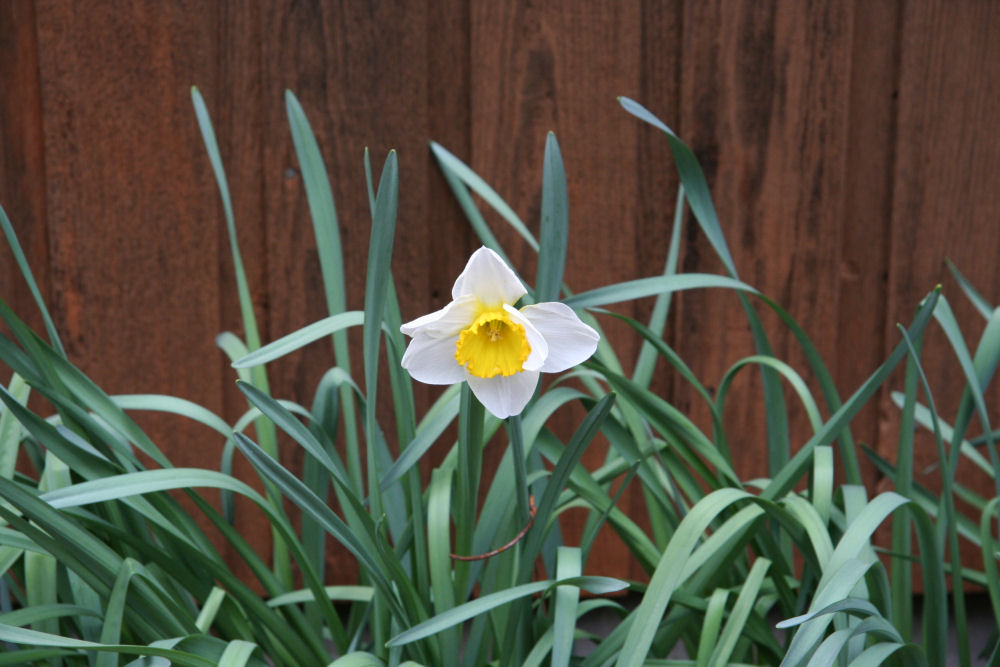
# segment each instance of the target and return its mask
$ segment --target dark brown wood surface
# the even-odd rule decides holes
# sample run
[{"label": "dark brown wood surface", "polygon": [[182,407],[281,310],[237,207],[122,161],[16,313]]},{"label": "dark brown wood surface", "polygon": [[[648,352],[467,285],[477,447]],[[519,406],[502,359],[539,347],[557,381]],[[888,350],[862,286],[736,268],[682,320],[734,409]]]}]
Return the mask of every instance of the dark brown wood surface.
[{"label": "dark brown wood surface", "polygon": [[[213,340],[217,333],[241,328],[222,209],[192,111],[189,86],[199,85],[212,115],[230,182],[240,241],[264,339],[271,340],[326,315],[308,209],[285,117],[284,90],[295,91],[313,124],[329,168],[344,241],[350,308],[361,307],[369,220],[361,156],[368,146],[377,171],[390,147],[399,150],[401,193],[394,270],[406,319],[441,306],[476,241],[439,175],[426,145],[433,138],[467,162],[537,230],[545,133],[555,131],[566,163],[572,228],[565,282],[577,291],[662,271],[677,181],[665,139],[621,110],[615,98],[625,94],[648,106],[690,144],[703,163],[740,276],[784,305],[814,339],[843,396],[855,390],[898,340],[894,323],[908,320],[920,299],[939,282],[973,342],[982,325],[942,265],[949,256],[989,300],[999,301],[1000,121],[1000,7],[990,2],[648,2],[362,3],[340,2],[74,2],[11,0],[0,4],[0,200],[14,223],[73,361],[111,393],[169,393],[195,401],[233,421],[244,409],[232,372]],[[754,351],[745,318],[731,293],[699,291],[676,298],[667,337],[707,385],[714,387],[731,364]],[[766,474],[759,376],[750,370],[737,381],[726,412],[732,447],[745,476]],[[222,443],[202,428],[174,419],[143,416],[143,421],[178,465],[217,466]],[[332,356],[328,345],[318,344],[276,364],[271,371],[275,394],[307,403]],[[855,437],[893,458],[896,414],[886,392],[854,424]],[[962,382],[944,343],[931,336],[928,366],[939,402],[952,411]],[[35,325],[41,324],[7,251],[0,255],[0,295]],[[681,262],[686,271],[720,272],[722,268],[693,223],[685,233]],[[708,413],[676,377],[663,372],[654,386],[703,425]],[[638,576],[614,540],[590,557],[594,572]],[[777,355],[805,373],[804,356],[775,318],[764,312]],[[533,276],[533,253],[493,215],[486,213],[519,269]],[[609,321],[607,331],[627,363],[639,349],[635,337]],[[268,531],[257,516],[244,512],[240,527],[263,546]],[[791,423],[792,449],[809,435],[808,422],[797,409]],[[618,307],[628,315],[647,317],[649,302]],[[420,387],[417,399],[426,406],[438,390]],[[623,508],[639,513],[641,498],[626,496]],[[604,455],[595,448],[586,461],[596,466]],[[880,478],[865,468],[874,491]]]}]

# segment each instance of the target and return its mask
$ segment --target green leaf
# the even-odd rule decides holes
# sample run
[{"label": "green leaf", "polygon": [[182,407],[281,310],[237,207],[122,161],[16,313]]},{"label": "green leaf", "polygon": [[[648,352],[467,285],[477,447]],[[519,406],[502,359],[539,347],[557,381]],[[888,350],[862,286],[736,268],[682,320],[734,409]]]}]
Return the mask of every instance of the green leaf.
[{"label": "green leaf", "polygon": [[[249,350],[243,340],[231,332],[226,331],[217,335],[215,340],[216,346],[220,348],[229,360],[231,364],[239,359],[248,355]],[[252,374],[248,368],[238,368],[237,373],[240,380],[247,382],[252,382]]]},{"label": "green leaf", "polygon": [[217,665],[216,661],[193,654],[180,651],[147,646],[125,645],[108,645],[87,641],[0,624],[0,641],[37,646],[44,646],[124,654],[162,656],[179,665],[194,667],[213,667]]},{"label": "green leaf", "polygon": [[[537,251],[539,247],[538,243],[528,229],[509,205],[480,177],[470,168],[460,160],[437,143],[431,141],[431,149],[443,172],[451,179],[455,179],[477,194],[499,214],[528,244],[532,249]],[[496,243],[490,245],[484,237],[484,243],[499,253],[507,265],[512,264]],[[474,221],[473,226],[480,232],[480,228]]]},{"label": "green leaf", "polygon": [[709,525],[725,510],[734,503],[744,499],[752,499],[751,495],[741,490],[730,488],[725,488],[710,493],[694,505],[677,528],[662,554],[641,602],[633,613],[636,619],[631,626],[616,664],[620,667],[637,667],[643,665],[667,607],[673,594],[682,583],[682,570],[676,564],[685,562]]},{"label": "green leaf", "polygon": [[693,214],[729,273],[736,278],[737,272],[721,229],[704,174],[694,154],[677,136],[671,129],[641,105],[627,97],[620,97],[619,102],[627,112],[664,132],[667,138],[685,190],[685,194]]},{"label": "green leaf", "polygon": [[562,302],[573,308],[590,308],[672,292],[708,288],[724,288],[758,294],[756,289],[736,279],[712,274],[688,273],[676,275],[663,275],[622,282],[570,296]]},{"label": "green leaf", "polygon": [[[740,484],[739,479],[729,463],[713,442],[706,437],[691,421],[676,408],[660,397],[634,384],[631,380],[605,370],[605,376],[613,389],[622,395],[626,402],[636,409],[650,422],[651,426],[665,436],[675,434],[690,446],[690,450],[714,465],[720,475],[725,477],[735,485]],[[715,485],[719,483],[709,472],[706,481],[712,481]]]},{"label": "green leaf", "polygon": [[385,667],[385,663],[381,659],[370,653],[358,651],[347,654],[337,659],[328,665],[328,667]]},{"label": "green leaf", "polygon": [[435,405],[427,414],[417,430],[414,439],[408,444],[399,457],[384,474],[380,486],[381,490],[386,490],[416,465],[427,451],[437,440],[458,414],[459,395],[460,385],[452,385],[439,398]]},{"label": "green leaf", "polygon": [[[632,380],[641,386],[649,386],[655,366],[655,359],[656,349],[653,341],[658,340],[662,337],[670,307],[672,292],[665,292],[657,296],[649,318],[648,329],[653,336],[644,340],[637,359]],[[676,274],[683,226],[684,196],[683,185],[679,185],[670,242],[664,268],[663,275],[667,276]]]},{"label": "green leaf", "polygon": [[521,576],[529,574],[541,549],[545,535],[544,527],[548,525],[550,518],[553,514],[559,497],[567,483],[575,466],[598,431],[601,424],[608,416],[616,398],[613,393],[603,397],[589,412],[572,436],[546,483],[545,490],[538,504],[532,530],[529,531],[525,540],[522,555]]},{"label": "green leaf", "polygon": [[206,105],[197,87],[192,86],[191,93],[196,116],[205,146],[216,180],[223,206],[240,306],[247,346],[252,350],[258,348],[260,344],[259,332],[253,308],[253,303],[249,288],[238,242],[233,209],[225,171],[211,120]]},{"label": "green leaf", "polygon": [[743,633],[744,627],[757,599],[766,574],[771,563],[768,559],[761,557],[756,560],[748,575],[726,623],[718,642],[715,646],[709,663],[712,667],[727,665],[739,639]]},{"label": "green leaf", "polygon": [[719,385],[716,400],[716,412],[720,415],[724,413],[724,402],[736,373],[742,368],[751,364],[769,367],[785,378],[801,401],[804,410],[815,433],[819,431],[822,426],[822,419],[817,406],[805,382],[793,368],[784,362],[771,356],[754,355],[742,359],[737,362],[727,371]]},{"label": "green leaf", "polygon": [[697,659],[694,667],[708,667],[713,648],[717,644],[718,636],[725,613],[725,605],[730,592],[726,589],[716,588],[708,600],[701,627],[698,648],[696,655]]},{"label": "green leaf", "polygon": [[34,623],[39,620],[55,618],[72,617],[91,617],[100,618],[100,614],[91,609],[77,605],[63,604],[51,604],[47,605],[34,605],[0,614],[0,623],[16,626],[22,626]]},{"label": "green leaf", "polygon": [[374,540],[375,528],[367,514],[350,507],[356,519],[363,524],[357,529],[352,528],[331,510],[325,501],[314,494],[296,477],[290,473],[252,441],[240,434],[234,434],[237,445],[259,471],[273,482],[279,490],[303,512],[308,514],[355,556],[384,596],[395,601],[394,588],[387,577],[392,572],[385,560],[383,551],[378,548]]},{"label": "green leaf", "polygon": [[[337,215],[328,173],[317,141],[302,106],[291,91],[285,90],[285,98],[288,121],[307,197],[320,264],[321,274],[329,313],[334,316],[346,310],[346,297],[341,240]],[[338,364],[347,365],[347,359],[338,355]],[[339,347],[346,345],[346,337]]]},{"label": "green leaf", "polygon": [[[24,555],[24,585],[28,606],[54,604],[58,602],[57,574],[58,563],[51,555],[34,551],[26,551]],[[39,485],[39,491],[46,491],[67,486],[71,483],[69,468],[50,449],[45,452],[45,466]],[[53,618],[37,623],[34,629],[44,632],[57,633],[59,629],[59,623]]]},{"label": "green leaf", "polygon": [[[438,468],[432,472],[430,485],[427,491],[427,537],[428,559],[435,612],[439,614],[455,607],[455,584],[452,571],[450,551],[451,537],[450,533],[452,469]],[[457,665],[459,655],[449,647],[461,645],[461,635],[457,627],[443,630],[440,638],[441,656],[445,666]]]},{"label": "green leaf", "polygon": [[226,590],[217,586],[214,586],[202,607],[195,622],[195,626],[203,633],[208,633],[222,604],[226,597]]},{"label": "green leaf", "polygon": [[340,460],[333,456],[320,444],[315,435],[286,408],[277,401],[250,384],[238,382],[237,386],[244,394],[250,403],[262,411],[276,426],[289,435],[311,455],[316,461],[322,465],[343,488],[351,488]]},{"label": "green leaf", "polygon": [[810,496],[812,504],[820,518],[825,524],[829,522],[832,513],[834,481],[834,463],[832,447],[827,446],[819,446],[814,449],[812,488]]},{"label": "green leaf", "polygon": [[110,397],[114,403],[124,410],[154,411],[174,414],[186,417],[202,424],[214,430],[223,436],[228,437],[231,431],[228,424],[214,413],[207,409],[193,402],[173,396],[149,394],[137,394],[135,395],[115,395]]},{"label": "green leaf", "polygon": [[377,515],[382,512],[381,492],[379,488],[380,469],[376,446],[376,416],[380,331],[386,303],[398,203],[398,166],[396,152],[390,151],[382,171],[375,203],[370,238],[365,293],[365,306],[363,336],[363,353],[366,394],[365,413],[365,425],[369,500],[373,512]]},{"label": "green leaf", "polygon": [[398,634],[388,642],[388,647],[401,646],[435,634],[443,630],[517,600],[562,585],[573,585],[595,594],[604,594],[618,591],[628,587],[625,582],[607,577],[584,576],[561,580],[547,580],[523,584],[485,595],[435,616]]},{"label": "green leaf", "polygon": [[[12,410],[7,409],[0,411],[0,475],[8,479],[12,479],[14,474],[16,461],[18,456],[23,428]],[[12,400],[26,407],[31,387],[16,373],[12,377],[8,390],[8,394]]]},{"label": "green leaf", "polygon": [[350,327],[359,326],[364,323],[364,313],[357,311],[349,311],[340,313],[327,317],[280,338],[233,362],[232,367],[239,369],[260,365],[273,361],[320,339],[344,330]]},{"label": "green leaf", "polygon": [[[555,596],[553,628],[552,667],[568,667],[571,659],[577,620],[577,610],[579,602],[579,588],[575,586],[564,586],[557,586]],[[582,576],[581,550],[576,547],[560,546],[557,551],[556,566],[557,579],[562,580]]]},{"label": "green leaf", "polygon": [[[106,604],[106,610],[100,638],[101,644],[118,644],[120,640],[125,603],[131,578],[145,569],[139,562],[131,558],[125,558],[122,563]],[[117,656],[112,653],[101,653],[97,659],[97,667],[113,667],[118,664]],[[151,579],[155,584],[155,579]]]},{"label": "green leaf", "polygon": [[53,322],[26,258],[9,219],[2,206],[0,206],[0,225],[20,271],[26,282],[30,292],[42,315],[44,324],[50,343],[64,359],[66,354]]},{"label": "green leaf", "polygon": [[[339,227],[328,174],[312,129],[299,102],[290,91],[285,91],[286,109],[307,196],[319,258],[329,316],[339,315],[346,310],[346,285]],[[342,384],[339,391],[342,408],[343,429],[346,445],[347,472],[356,493],[362,493],[360,448],[354,395]],[[347,332],[342,330],[332,332],[335,363],[349,373],[352,367]]]},{"label": "green leaf", "polygon": [[995,308],[984,298],[958,269],[952,261],[946,258],[945,263],[947,267],[958,283],[963,292],[975,308],[985,319],[989,320],[994,314]]},{"label": "green leaf", "polygon": [[998,571],[997,542],[992,535],[992,525],[994,516],[1000,503],[1000,497],[996,497],[988,502],[981,514],[980,523],[980,535],[981,549],[989,599],[994,612],[994,616],[1000,630],[1000,571]]},{"label": "green leaf", "polygon": [[[334,585],[325,587],[326,597],[330,600],[352,602],[371,602],[373,595],[373,589],[369,586]],[[271,607],[278,607],[290,604],[306,603],[315,600],[315,595],[311,589],[301,589],[280,595],[268,600],[267,605]]]},{"label": "green leaf", "polygon": [[[769,483],[762,493],[763,497],[773,500],[786,494],[801,476],[811,461],[813,451],[816,446],[829,444],[865,404],[888,377],[899,362],[909,351],[905,341],[898,344],[888,358],[850,398],[833,414],[820,431],[810,438]],[[908,332],[909,337],[919,336],[928,322],[940,292],[937,288],[928,295],[920,307]]]},{"label": "green leaf", "polygon": [[[623,97],[618,99],[625,110],[640,119],[663,131],[668,141],[688,202],[695,217],[729,275],[736,280],[738,275],[724,238],[703,172],[693,152],[661,121],[646,109],[632,100]],[[768,438],[767,447],[769,467],[772,476],[776,475],[779,469],[783,468],[789,457],[788,426],[784,397],[776,377],[771,369],[764,367],[762,379]],[[747,316],[758,353],[767,356],[772,354],[770,342],[759,318],[746,296],[740,292],[738,297]],[[848,473],[853,476],[855,466],[850,466]]]},{"label": "green leaf", "polygon": [[540,232],[541,241],[539,251],[535,297],[537,301],[558,301],[566,257],[569,234],[569,205],[565,171],[559,146],[554,133],[549,132],[547,136],[543,165],[543,173]]},{"label": "green leaf", "polygon": [[232,640],[227,645],[225,650],[220,658],[218,663],[219,667],[243,667],[249,662],[253,652],[257,649],[257,645],[251,642],[243,640]]}]

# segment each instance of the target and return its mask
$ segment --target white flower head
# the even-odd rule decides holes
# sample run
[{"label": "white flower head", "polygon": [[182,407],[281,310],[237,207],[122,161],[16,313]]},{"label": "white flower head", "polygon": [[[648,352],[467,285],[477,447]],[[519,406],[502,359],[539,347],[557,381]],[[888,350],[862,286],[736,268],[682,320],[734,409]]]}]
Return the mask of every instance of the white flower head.
[{"label": "white flower head", "polygon": [[430,384],[451,384],[466,381],[479,401],[498,418],[519,414],[533,395],[541,372],[559,372],[583,362],[595,352],[599,339],[597,331],[582,322],[571,308],[559,302],[546,302],[517,309],[513,306],[526,292],[516,275],[494,251],[482,246],[471,257],[452,288],[452,301],[442,309],[402,325],[401,332],[412,338],[400,363],[415,380]]}]

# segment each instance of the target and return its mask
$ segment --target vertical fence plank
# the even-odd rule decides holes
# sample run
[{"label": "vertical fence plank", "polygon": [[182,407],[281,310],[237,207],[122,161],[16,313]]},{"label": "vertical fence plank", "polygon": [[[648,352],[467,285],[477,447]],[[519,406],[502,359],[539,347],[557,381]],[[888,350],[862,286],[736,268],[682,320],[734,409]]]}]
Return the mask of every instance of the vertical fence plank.
[{"label": "vertical fence plank", "polygon": [[[0,3],[0,201],[14,228],[43,295],[49,296],[48,240],[45,223],[46,199],[40,90],[34,4],[28,0]],[[0,254],[0,295],[23,318],[37,330],[41,330],[42,320],[17,267],[5,248]]]},{"label": "vertical fence plank", "polygon": [[[1000,31],[1000,7],[990,3],[935,3],[904,4],[902,19],[898,111],[893,180],[892,240],[888,266],[888,317],[885,330],[888,345],[899,340],[893,323],[907,320],[919,299],[940,282],[970,345],[976,345],[984,320],[973,310],[943,264],[948,257],[992,304],[1000,303],[1000,269],[995,259],[1000,251],[1000,200],[997,196],[997,176],[1000,172],[1000,138],[995,130],[1000,108],[996,91],[1000,83],[1000,46],[994,36]],[[964,382],[953,353],[936,327],[930,333],[922,356],[942,418],[952,422]],[[915,482],[940,489],[938,468],[928,472],[926,466],[938,458],[932,441],[924,432],[916,442]],[[960,466],[958,473],[961,482],[983,493],[991,493],[992,485],[979,470]],[[895,441],[886,437],[878,444],[881,452],[894,460]],[[884,420],[890,424],[898,417],[898,410],[885,401]],[[998,403],[994,396],[987,405],[995,412]]]},{"label": "vertical fence plank", "polygon": [[[219,3],[213,43],[218,45],[215,62],[204,62],[198,69],[198,86],[211,114],[228,180],[239,244],[260,327],[266,330],[268,320],[267,269],[269,249],[266,242],[264,200],[261,156],[264,131],[261,82],[261,25],[259,8],[251,3]],[[205,185],[215,197],[215,206],[203,212],[204,224],[216,232],[220,298],[219,328],[244,336],[227,231],[214,181],[208,173]],[[225,415],[239,415],[246,409],[246,398],[234,387],[235,372],[220,352]],[[207,155],[202,151],[198,167],[207,165]],[[201,149],[200,136],[196,148]],[[191,122],[195,122],[192,109]]]},{"label": "vertical fence plank", "polygon": [[[212,38],[200,47],[207,50],[194,69],[195,80],[186,83],[198,85],[211,115],[227,177],[241,256],[260,332],[267,330],[269,320],[268,257],[271,249],[267,243],[263,185],[262,145],[264,140],[261,64],[262,25],[259,6],[255,3],[219,3],[208,27],[214,32]],[[230,331],[245,339],[228,233],[220,198],[199,133],[193,140],[197,172],[202,179],[197,184],[208,197],[200,212],[200,223],[215,236],[213,271],[217,271],[218,309],[217,331],[208,332],[211,338],[224,331]],[[270,547],[271,531],[258,510],[248,499],[236,497],[235,527],[266,558]],[[218,381],[221,398],[220,413],[231,423],[248,409],[246,398],[235,386],[236,373],[220,349],[211,358],[219,368]],[[243,456],[236,455],[233,461],[234,474],[262,489],[259,479]],[[233,554],[233,550],[226,541],[220,544],[236,571],[246,577],[250,570]],[[219,467],[219,458],[214,452],[200,460],[201,465],[213,468]],[[189,105],[187,111],[192,127],[196,124],[193,110]],[[190,20],[199,21],[207,17],[192,16]]]},{"label": "vertical fence plank", "polygon": [[[427,108],[428,138],[440,144],[456,155],[467,159],[472,149],[470,107],[471,82],[470,49],[470,5],[462,0],[446,0],[436,4],[435,10],[427,13]],[[427,232],[424,242],[422,262],[428,280],[424,287],[430,293],[422,295],[429,311],[444,307],[450,300],[450,288],[465,260],[479,245],[451,193],[449,186],[440,175],[435,160],[427,154],[425,163],[430,171],[428,187]]]},{"label": "vertical fence plank", "polygon": [[[539,224],[541,172],[546,132],[556,132],[567,171],[571,234],[564,280],[574,291],[661,272],[667,248],[674,187],[664,141],[625,114],[615,101],[617,95],[649,96],[654,104],[671,105],[679,30],[673,5],[645,6],[638,2],[601,6],[551,2],[541,6],[521,2],[474,4],[471,19],[472,73],[472,137],[471,166],[492,185],[536,234]],[[530,278],[535,272],[535,255],[496,215],[486,215],[522,275]],[[637,349],[637,339],[609,318],[601,321],[630,373]],[[625,554],[615,545],[593,551],[590,564],[594,571],[613,571]],[[568,433],[581,415],[570,410],[552,425],[559,433]],[[601,449],[593,446],[583,459],[592,468],[603,460]],[[629,315],[648,314],[648,306],[625,305],[614,309]],[[623,497],[624,510],[641,511],[638,493]],[[639,202],[640,190],[655,198],[655,203]]]},{"label": "vertical fence plank", "polygon": [[[699,156],[712,189],[719,216],[741,278],[781,303],[807,329],[829,366],[836,367],[836,335],[839,297],[836,280],[817,278],[836,276],[840,265],[849,90],[851,22],[850,9],[841,3],[690,3],[684,16],[683,107],[679,132]],[[755,352],[746,319],[733,294],[724,292],[683,294],[679,300],[678,351],[708,385],[718,381],[733,362]],[[739,471],[750,476],[766,474],[766,442],[759,376],[755,371],[737,379],[727,401],[725,419]],[[775,354],[799,369],[807,368],[794,340],[780,323],[761,307],[762,318],[772,338]],[[701,234],[691,231],[682,264],[687,271],[722,271]],[[803,412],[790,401],[792,450],[810,433]],[[706,409],[678,394],[679,407],[709,424]]]},{"label": "vertical fence plank", "polygon": [[[214,208],[211,190],[193,187],[187,177],[194,169],[208,175],[190,109],[189,84],[211,38],[209,17],[192,15],[193,8],[132,6],[127,10],[98,3],[76,3],[70,12],[63,3],[38,2],[37,8],[47,192],[47,220],[52,260],[52,304],[55,317],[64,334],[69,356],[109,392],[163,391],[192,399],[216,410],[219,406],[218,368],[207,368],[204,360],[215,356],[211,341],[218,326],[217,235],[215,225],[204,225],[204,211]],[[190,448],[177,447],[177,464],[193,461]]]},{"label": "vertical fence plank", "polygon": [[[37,222],[48,233],[51,263],[49,303],[70,359],[109,393],[164,393],[186,398],[217,412],[221,409],[222,363],[212,341],[219,328],[219,236],[215,216],[217,197],[192,114],[189,89],[206,63],[213,64],[214,15],[207,6],[153,5],[110,6],[99,2],[62,3],[36,2],[42,108],[40,117],[45,165],[45,219]],[[172,415],[135,415],[175,465],[217,467],[224,441],[199,425]]]},{"label": "vertical fence plank", "polygon": [[[846,396],[865,381],[884,359],[888,351],[884,342],[887,272],[885,266],[889,251],[896,102],[895,88],[898,78],[899,14],[898,3],[890,1],[854,3],[850,91],[845,173],[844,208],[840,222],[842,239],[841,259],[838,273],[839,312],[835,328],[835,366],[832,370],[838,389]],[[878,441],[878,401],[874,401],[859,414],[851,429],[856,440],[869,445]],[[867,466],[868,482],[872,481],[873,470]]]},{"label": "vertical fence plank", "polygon": [[[433,37],[425,32],[430,24],[427,8],[415,6],[371,6],[354,3],[304,4],[266,7],[263,22],[268,28],[263,39],[264,176],[269,245],[270,338],[275,338],[327,315],[308,209],[286,120],[283,90],[292,89],[305,109],[327,163],[342,236],[348,309],[362,309],[368,241],[371,219],[363,166],[363,150],[369,147],[376,182],[389,149],[398,149],[400,164],[400,198],[393,266],[404,319],[416,317],[430,310],[429,265],[444,263],[436,242],[447,237],[457,220],[440,220],[441,210],[428,203],[433,174],[427,144],[431,127],[428,115],[429,93],[426,51]],[[333,365],[332,346],[319,344],[273,364],[276,394],[309,403],[322,372]],[[387,437],[394,438],[388,392],[383,390],[380,408]],[[352,361],[360,379],[360,332],[352,332]],[[343,561],[333,564],[332,576],[341,578],[354,567]],[[461,105],[461,95],[450,98]],[[451,118],[462,119],[461,110]]]}]

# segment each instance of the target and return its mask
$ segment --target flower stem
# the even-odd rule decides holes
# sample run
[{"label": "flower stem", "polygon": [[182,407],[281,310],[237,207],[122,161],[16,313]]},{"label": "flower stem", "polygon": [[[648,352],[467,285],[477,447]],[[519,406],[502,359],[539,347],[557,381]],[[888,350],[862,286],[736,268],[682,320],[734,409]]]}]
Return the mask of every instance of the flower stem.
[{"label": "flower stem", "polygon": [[520,415],[513,415],[507,419],[506,424],[512,450],[515,476],[515,490],[518,513],[518,523],[524,524],[529,520],[530,514],[528,492],[521,417]]},{"label": "flower stem", "polygon": [[[462,388],[460,402],[457,475],[455,480],[456,500],[454,507],[455,513],[455,553],[466,554],[471,551],[478,503],[479,485],[481,474],[483,439],[484,409],[466,384]],[[466,565],[456,568],[456,591],[465,590],[466,577],[470,574]]]}]

